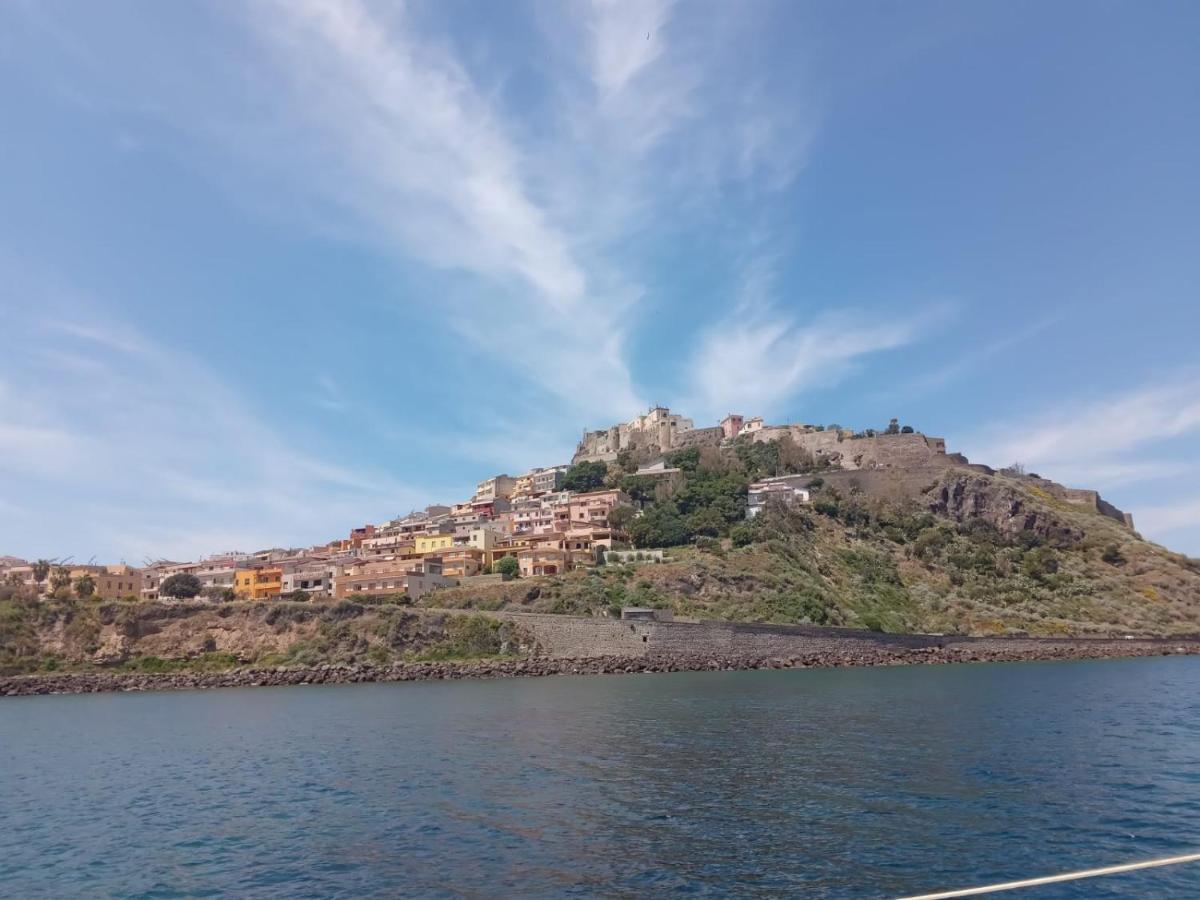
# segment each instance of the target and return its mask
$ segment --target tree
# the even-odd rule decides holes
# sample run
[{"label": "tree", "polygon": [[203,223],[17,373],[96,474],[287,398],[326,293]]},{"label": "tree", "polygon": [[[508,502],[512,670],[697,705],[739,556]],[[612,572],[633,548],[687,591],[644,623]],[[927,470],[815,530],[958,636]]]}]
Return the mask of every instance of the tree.
[{"label": "tree", "polygon": [[913,427],[909,425],[904,425],[901,429],[901,434],[910,434],[914,433]]},{"label": "tree", "polygon": [[48,560],[42,559],[38,559],[33,566],[33,576],[36,583],[40,586],[48,577],[51,570],[51,564]]},{"label": "tree", "polygon": [[505,556],[496,561],[492,567],[493,573],[499,574],[507,578],[515,577],[519,571],[519,562],[515,556]]},{"label": "tree", "polygon": [[900,427],[897,418],[891,418],[885,432],[890,435],[900,433]]},{"label": "tree", "polygon": [[619,488],[638,504],[642,504],[650,501],[654,498],[658,480],[656,477],[648,475],[626,475],[619,483]]},{"label": "tree", "polygon": [[95,592],[95,585],[93,580],[90,575],[84,574],[75,580],[73,585],[75,593],[79,598],[84,599],[91,597]]},{"label": "tree", "polygon": [[189,599],[198,595],[202,588],[201,582],[195,575],[188,573],[177,573],[164,580],[160,586],[159,592],[161,596],[184,599]]},{"label": "tree", "polygon": [[699,508],[690,514],[686,520],[687,529],[693,535],[712,537],[719,536],[726,526],[725,519],[718,510],[711,506]]},{"label": "tree", "polygon": [[62,589],[70,590],[71,582],[70,572],[65,567],[59,566],[54,569],[50,582],[51,592],[56,593]]},{"label": "tree", "polygon": [[623,531],[627,530],[628,526],[636,517],[637,511],[634,507],[628,506],[617,506],[610,510],[607,517],[608,523],[611,528]]},{"label": "tree", "polygon": [[608,471],[606,463],[584,461],[572,465],[568,468],[564,476],[563,485],[564,489],[579,492],[586,492],[596,490],[603,486]]},{"label": "tree", "polygon": [[685,544],[689,536],[686,526],[676,511],[672,508],[656,506],[648,510],[630,526],[630,535],[635,545],[640,548],[674,546]]}]

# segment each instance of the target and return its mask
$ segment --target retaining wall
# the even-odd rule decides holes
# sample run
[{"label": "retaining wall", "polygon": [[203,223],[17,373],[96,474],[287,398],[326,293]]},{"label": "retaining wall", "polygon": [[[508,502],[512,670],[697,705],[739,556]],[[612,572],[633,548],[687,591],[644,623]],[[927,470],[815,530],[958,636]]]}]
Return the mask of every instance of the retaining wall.
[{"label": "retaining wall", "polygon": [[605,656],[649,656],[782,657],[873,648],[916,649],[928,647],[960,646],[968,650],[1044,651],[1046,647],[1109,644],[1130,649],[1146,646],[1164,646],[1184,639],[1143,638],[1132,640],[1108,638],[991,638],[924,634],[898,635],[848,629],[837,629],[802,626],[712,622],[702,623],[634,621],[544,614],[502,613],[494,614],[520,622],[532,632],[546,657],[582,659]]}]

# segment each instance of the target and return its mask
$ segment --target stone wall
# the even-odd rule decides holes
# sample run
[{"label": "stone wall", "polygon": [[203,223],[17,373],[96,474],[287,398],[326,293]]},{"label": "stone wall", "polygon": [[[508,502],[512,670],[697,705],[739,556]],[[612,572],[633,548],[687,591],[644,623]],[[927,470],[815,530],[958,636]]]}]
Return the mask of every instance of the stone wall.
[{"label": "stone wall", "polygon": [[[687,623],[595,618],[501,612],[494,615],[516,621],[533,634],[544,657],[563,659],[584,659],[611,656],[642,657],[785,657],[884,649],[897,650],[948,647],[958,647],[967,652],[1043,652],[1048,645],[1066,647],[1104,642],[1097,638],[976,638],[963,636],[919,634],[898,635],[856,630],[803,626],[716,622]],[[1131,650],[1136,645],[1160,644],[1167,640],[1150,638],[1122,643]]]},{"label": "stone wall", "polygon": [[706,446],[719,446],[724,439],[724,431],[720,426],[715,427],[697,428],[677,433],[674,437],[674,445],[672,449]]},{"label": "stone wall", "polygon": [[856,439],[842,431],[814,431],[803,425],[785,426],[768,426],[748,434],[752,440],[763,442],[790,437],[797,445],[811,453],[815,458],[827,460],[835,466],[852,470],[910,468],[936,466],[945,467],[966,461],[960,456],[951,457],[946,454],[944,439],[931,438],[919,433],[899,434],[880,434]]},{"label": "stone wall", "polygon": [[518,622],[533,634],[545,656],[557,658],[585,658],[615,655],[628,656],[665,655],[781,655],[821,652],[844,649],[848,642],[880,646],[933,647],[946,638],[922,635],[891,635],[845,629],[824,629],[811,627],[717,622],[690,623],[686,622],[635,621],[545,614],[501,613],[495,615]]},{"label": "stone wall", "polygon": [[[1124,512],[1105,500],[1095,490],[1085,489],[1062,488],[1062,497],[1068,502],[1081,506],[1122,523],[1132,530],[1133,518],[1131,514]],[[1041,479],[1037,482],[1044,489],[1050,488],[1052,493],[1059,486]]]}]

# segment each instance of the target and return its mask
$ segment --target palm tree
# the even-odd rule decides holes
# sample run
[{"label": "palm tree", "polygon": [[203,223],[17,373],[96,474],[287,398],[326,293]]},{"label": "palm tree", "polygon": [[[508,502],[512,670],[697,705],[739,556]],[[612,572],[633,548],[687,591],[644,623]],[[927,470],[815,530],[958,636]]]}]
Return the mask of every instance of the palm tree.
[{"label": "palm tree", "polygon": [[36,583],[40,586],[47,578],[51,569],[51,562],[45,559],[38,559],[33,566],[33,576]]},{"label": "palm tree", "polygon": [[61,588],[70,587],[71,581],[69,570],[61,565],[54,568],[53,575],[50,580],[50,587],[52,592],[58,591]]}]

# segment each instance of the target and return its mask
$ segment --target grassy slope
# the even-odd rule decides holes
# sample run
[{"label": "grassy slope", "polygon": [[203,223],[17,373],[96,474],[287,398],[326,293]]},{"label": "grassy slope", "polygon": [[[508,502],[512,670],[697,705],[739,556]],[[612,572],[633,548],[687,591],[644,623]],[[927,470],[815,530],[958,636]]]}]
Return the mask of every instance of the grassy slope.
[{"label": "grassy slope", "polygon": [[[425,603],[451,607],[598,614],[629,604],[674,609],[677,615],[740,621],[795,622],[873,627],[889,631],[924,631],[980,634],[1025,633],[1040,635],[1125,633],[1179,634],[1200,632],[1200,563],[1144,541],[1112,519],[1057,499],[1030,481],[953,470],[908,503],[888,503],[865,497],[825,495],[822,510],[777,516],[756,542],[743,548],[679,549],[668,563],[605,567],[553,577],[475,587],[468,585],[427,596]],[[956,522],[953,511],[934,516],[941,487],[961,485],[971,514]]]}]

